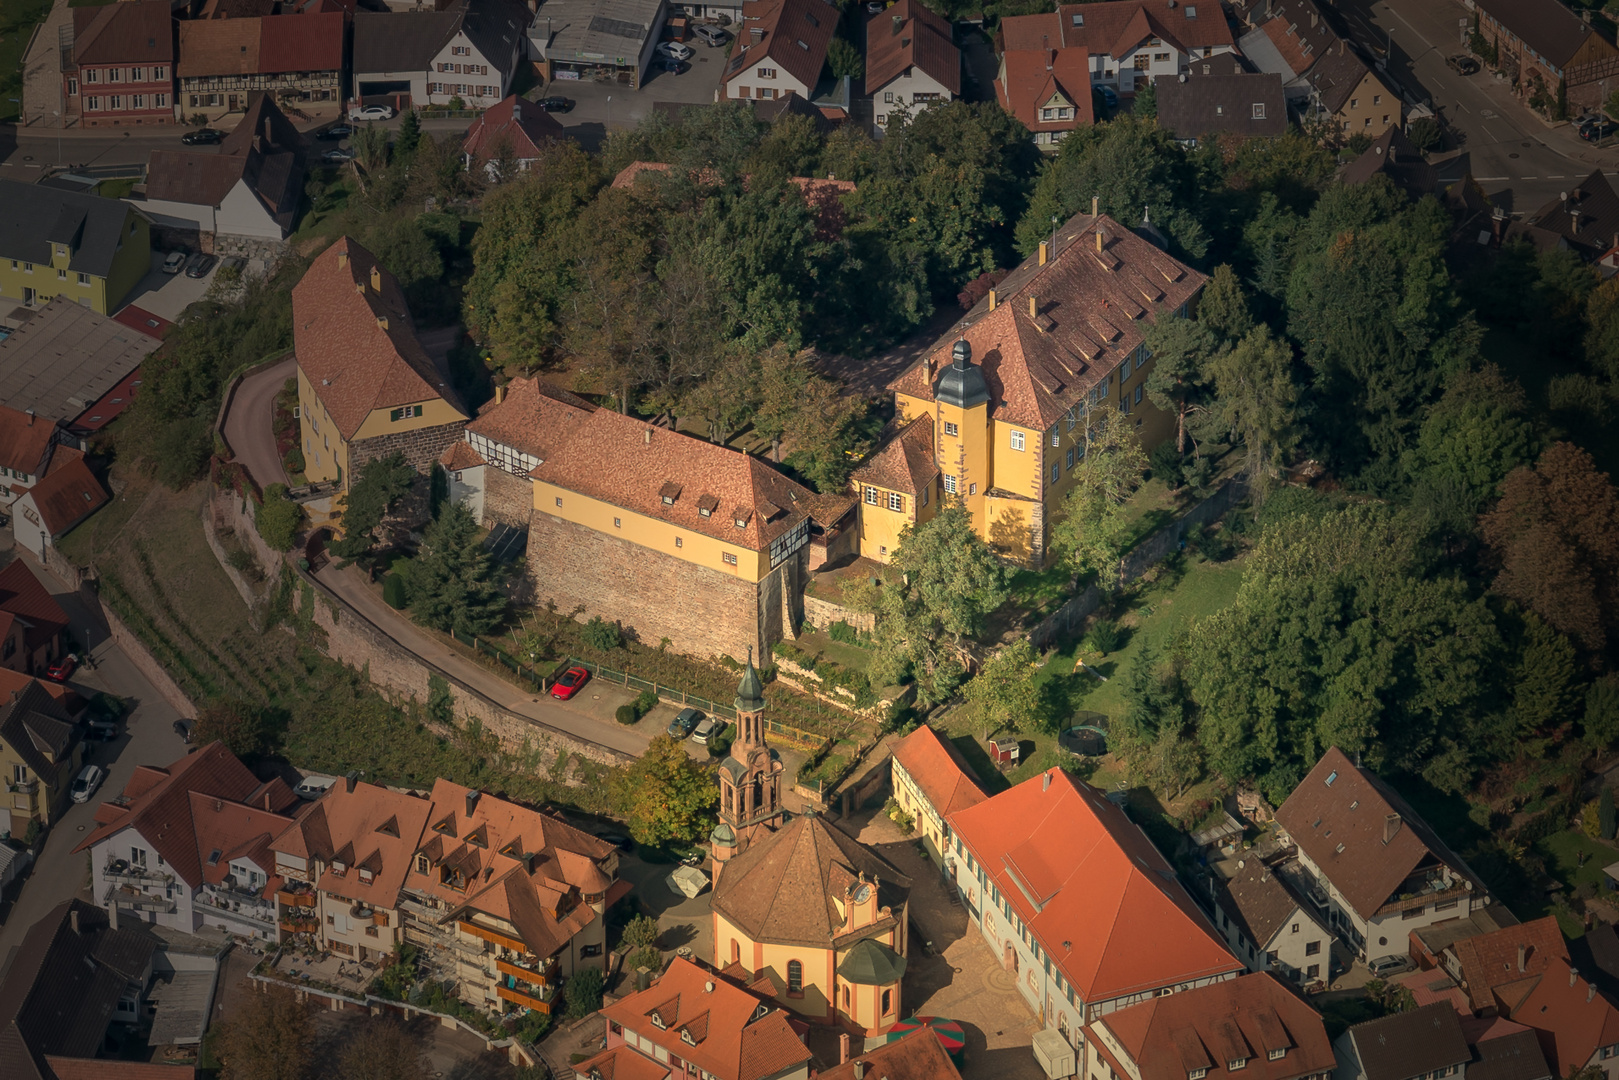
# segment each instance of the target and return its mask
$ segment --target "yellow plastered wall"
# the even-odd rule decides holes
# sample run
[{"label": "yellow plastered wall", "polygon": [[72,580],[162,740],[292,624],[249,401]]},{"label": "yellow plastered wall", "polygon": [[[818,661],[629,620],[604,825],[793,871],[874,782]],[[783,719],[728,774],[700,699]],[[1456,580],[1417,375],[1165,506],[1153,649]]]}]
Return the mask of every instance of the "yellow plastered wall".
[{"label": "yellow plastered wall", "polygon": [[[434,398],[387,408],[380,408],[370,412],[353,437],[355,441],[391,434],[456,423],[467,419],[443,398]],[[421,408],[421,415],[403,417],[397,420],[392,418],[393,412],[407,408]]]},{"label": "yellow plastered wall", "polygon": [[[534,481],[534,510],[712,569],[756,583],[769,573],[768,555],[650,517],[541,481]],[[729,525],[729,510],[723,507],[715,511],[715,518]],[[725,561],[727,553],[735,558],[735,564]]]},{"label": "yellow plastered wall", "polygon": [[[861,555],[885,563],[890,562],[898,547],[903,529],[929,521],[937,509],[937,494],[931,483],[924,496],[915,496],[868,484],[860,484],[856,496],[859,500],[861,532]],[[903,510],[890,510],[890,498],[897,494],[903,501]],[[875,493],[875,504],[869,500],[868,492]],[[922,505],[925,496],[928,504]]]},{"label": "yellow plastered wall", "polygon": [[314,386],[300,365],[297,373],[300,410],[300,445],[304,452],[306,466],[305,475],[312,482],[336,480],[340,477],[348,477],[348,446],[315,390]]},{"label": "yellow plastered wall", "polygon": [[[848,984],[850,1002],[846,1016],[870,1035],[902,1018],[901,986],[883,988],[844,983],[836,977],[836,967],[841,957],[834,949],[760,942],[754,940],[717,911],[713,912],[715,965],[722,968],[731,962],[733,942],[737,945],[741,964],[756,976],[767,976],[775,988],[775,999],[786,1009],[805,1017],[832,1022],[840,1011],[843,987]],[[787,963],[796,960],[803,966],[803,994],[787,994]],[[897,949],[894,930],[874,939]],[[889,1010],[886,1015],[881,1012],[882,989],[890,990]]]}]

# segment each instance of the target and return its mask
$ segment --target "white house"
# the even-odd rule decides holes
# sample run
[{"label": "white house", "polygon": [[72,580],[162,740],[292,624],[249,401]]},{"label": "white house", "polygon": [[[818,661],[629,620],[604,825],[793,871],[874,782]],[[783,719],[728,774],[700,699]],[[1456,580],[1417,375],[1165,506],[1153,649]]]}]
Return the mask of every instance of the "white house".
[{"label": "white house", "polygon": [[417,12],[358,12],[354,18],[353,47],[353,97],[365,101],[387,99],[399,107],[445,108],[458,98],[465,107],[479,110],[493,106],[506,97],[519,62],[527,58],[527,31],[533,15],[519,0],[458,0],[445,10]]},{"label": "white house", "polygon": [[866,87],[874,102],[875,123],[879,131],[886,129],[889,115],[902,107],[912,116],[935,103],[951,101],[961,94],[961,59],[948,22],[916,0],[898,0],[893,6],[871,16],[866,26]]},{"label": "white house", "polygon": [[839,9],[825,0],[744,0],[741,23],[735,28],[738,35],[724,72],[724,95],[730,99],[771,100],[792,95],[813,99],[840,14]]},{"label": "white house", "polygon": [[1253,972],[1270,971],[1301,986],[1329,980],[1333,936],[1308,901],[1303,899],[1286,883],[1283,867],[1272,868],[1255,859],[1243,861],[1235,878],[1211,881],[1215,926],[1224,935],[1229,948]]},{"label": "white house", "polygon": [[63,448],[56,453],[58,458],[71,454],[71,460],[59,460],[36,485],[14,501],[12,526],[15,539],[42,561],[47,560],[46,552],[55,542],[107,502],[110,496],[85,464],[81,453]]},{"label": "white house", "polygon": [[32,409],[24,411],[0,405],[0,506],[11,505],[41,479],[47,471],[56,443],[56,422],[35,415]]}]

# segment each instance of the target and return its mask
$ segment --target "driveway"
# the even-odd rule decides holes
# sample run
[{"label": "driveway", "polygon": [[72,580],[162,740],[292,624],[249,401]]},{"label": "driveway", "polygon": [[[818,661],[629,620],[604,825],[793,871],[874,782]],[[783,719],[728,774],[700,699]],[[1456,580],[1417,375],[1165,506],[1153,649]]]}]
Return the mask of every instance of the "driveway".
[{"label": "driveway", "polygon": [[276,445],[273,427],[273,401],[287,380],[296,374],[296,361],[290,357],[241,381],[225,420],[224,435],[231,448],[234,460],[244,465],[262,490],[271,483],[288,483]]},{"label": "driveway", "polygon": [[162,266],[168,252],[154,248],[151,254],[151,265],[147,275],[124,300],[125,305],[132,304],[172,322],[178,321],[182,313],[194,302],[203,298],[219,269],[217,260],[204,278],[193,278],[183,272],[172,274],[163,272]]},{"label": "driveway", "polygon": [[94,828],[94,813],[101,802],[118,797],[138,764],[163,766],[184,756],[189,749],[171,728],[178,715],[110,639],[104,623],[91,608],[26,554],[21,554],[36,576],[51,590],[70,617],[72,635],[82,641],[88,638],[94,668],[82,668],[71,682],[85,696],[104,690],[121,696],[133,705],[119,738],[109,743],[92,743],[86,760],[102,766],[110,775],[88,803],[73,805],[52,829],[16,903],[4,913],[0,933],[0,961],[30,927],[59,903],[73,896],[88,897],[88,860],[86,854],[73,855],[70,850]]}]

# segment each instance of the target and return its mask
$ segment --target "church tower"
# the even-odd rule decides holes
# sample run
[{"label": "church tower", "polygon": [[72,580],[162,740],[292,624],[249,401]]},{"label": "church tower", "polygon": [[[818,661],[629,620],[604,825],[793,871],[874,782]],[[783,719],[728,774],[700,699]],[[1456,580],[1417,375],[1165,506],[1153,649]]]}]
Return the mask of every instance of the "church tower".
[{"label": "church tower", "polygon": [[776,751],[767,745],[763,717],[764,705],[762,682],[754,666],[751,647],[735,701],[738,729],[730,751],[718,773],[720,792],[719,823],[710,835],[716,882],[725,862],[744,851],[759,834],[778,828],[783,814],[780,789],[784,767]]}]

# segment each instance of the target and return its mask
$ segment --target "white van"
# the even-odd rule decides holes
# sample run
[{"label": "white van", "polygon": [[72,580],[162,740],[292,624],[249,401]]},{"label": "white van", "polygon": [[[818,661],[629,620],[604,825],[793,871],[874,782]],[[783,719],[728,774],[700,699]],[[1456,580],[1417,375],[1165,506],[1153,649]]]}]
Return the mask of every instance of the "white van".
[{"label": "white van", "polygon": [[693,27],[693,34],[711,47],[717,47],[722,46],[730,40],[730,34],[720,27],[708,24],[698,24]]}]

